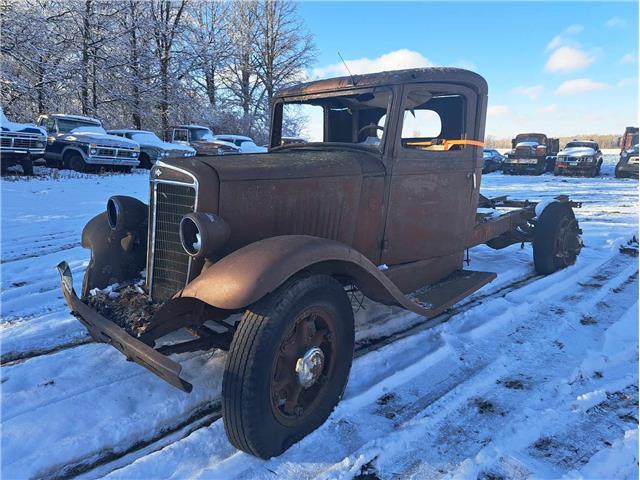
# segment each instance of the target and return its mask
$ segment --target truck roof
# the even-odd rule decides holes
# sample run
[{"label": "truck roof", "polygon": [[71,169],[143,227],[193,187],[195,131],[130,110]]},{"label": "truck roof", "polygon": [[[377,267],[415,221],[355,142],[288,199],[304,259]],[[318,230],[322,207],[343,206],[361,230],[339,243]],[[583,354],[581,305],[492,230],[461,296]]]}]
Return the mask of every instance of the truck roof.
[{"label": "truck roof", "polygon": [[472,88],[480,94],[487,94],[488,90],[487,83],[483,77],[473,72],[464,69],[445,67],[432,67],[390,71],[359,75],[347,76],[302,83],[281,90],[276,93],[277,98],[315,94],[343,90],[349,90],[360,87],[371,87],[412,83],[432,82],[464,85]]},{"label": "truck roof", "polygon": [[195,128],[207,129],[211,130],[209,127],[201,125],[193,124],[184,124],[180,125],[176,125],[171,127],[172,128],[186,128],[184,129]]},{"label": "truck roof", "polygon": [[106,132],[111,133],[152,133],[154,132],[144,130],[132,129],[111,129]]},{"label": "truck roof", "polygon": [[93,118],[85,116],[78,115],[62,114],[50,114],[46,116],[48,116],[54,118],[64,118],[76,120],[84,121],[96,124],[101,126],[102,125],[100,120]]}]

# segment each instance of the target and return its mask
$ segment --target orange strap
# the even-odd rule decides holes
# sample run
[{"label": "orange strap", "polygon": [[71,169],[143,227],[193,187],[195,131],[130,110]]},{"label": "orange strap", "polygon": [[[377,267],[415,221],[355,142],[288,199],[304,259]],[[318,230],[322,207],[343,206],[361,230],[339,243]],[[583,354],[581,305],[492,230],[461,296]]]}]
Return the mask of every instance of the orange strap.
[{"label": "orange strap", "polygon": [[[448,151],[452,146],[459,145],[469,145],[481,147],[484,147],[484,142],[476,140],[449,140],[445,139],[442,145],[444,151]],[[417,146],[428,147],[437,145],[430,141],[412,141],[405,144],[412,146]]]}]

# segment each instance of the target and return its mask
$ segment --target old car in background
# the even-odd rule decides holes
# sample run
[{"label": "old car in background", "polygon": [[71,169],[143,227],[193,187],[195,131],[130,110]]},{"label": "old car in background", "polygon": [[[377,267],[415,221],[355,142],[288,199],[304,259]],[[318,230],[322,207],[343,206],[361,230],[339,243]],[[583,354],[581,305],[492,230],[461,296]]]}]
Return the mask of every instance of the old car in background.
[{"label": "old car in background", "polygon": [[189,124],[171,127],[167,135],[169,141],[173,143],[191,146],[196,150],[196,155],[200,156],[221,155],[233,153],[237,153],[238,147],[233,143],[221,140],[216,140],[214,135],[211,129],[205,126]]},{"label": "old car in background", "polygon": [[32,124],[17,123],[8,120],[0,107],[0,166],[3,173],[10,167],[14,165],[21,165],[24,175],[33,175],[33,164],[34,160],[44,157],[47,139],[45,130]]},{"label": "old car in background", "polygon": [[539,175],[545,172],[554,170],[557,152],[559,151],[559,139],[555,138],[550,138],[541,133],[520,133],[512,141],[512,150],[508,153],[503,166],[504,173],[509,174],[518,174]]},{"label": "old car in background", "polygon": [[498,152],[498,151],[494,149],[485,148],[483,151],[483,166],[482,173],[488,173],[500,170],[502,169],[505,157]]},{"label": "old car in background", "polygon": [[220,134],[213,137],[217,141],[222,141],[233,144],[238,148],[237,153],[265,153],[268,149],[264,147],[256,145],[254,141],[250,137],[239,135]]},{"label": "old car in background", "polygon": [[162,141],[155,133],[149,131],[130,129],[120,129],[116,130],[110,130],[106,132],[109,134],[130,139],[138,143],[140,147],[140,152],[139,159],[141,168],[149,168],[159,160],[170,158],[183,158],[195,156],[196,152],[195,149],[187,145]]},{"label": "old car in background", "polygon": [[615,168],[615,176],[618,178],[639,178],[640,167],[638,149],[638,144],[636,143],[633,147],[627,149],[621,153],[620,158]]},{"label": "old car in background", "polygon": [[572,175],[593,177],[600,174],[600,172],[603,160],[603,156],[598,144],[594,141],[573,140],[565,145],[564,149],[558,152],[554,171],[554,175]]},{"label": "old car in background", "polygon": [[[74,289],[71,269],[65,261],[58,265],[65,300],[96,341],[106,342],[177,388],[189,393],[193,386],[181,376],[181,367],[169,354],[218,348],[228,351],[222,382],[221,406],[225,430],[233,446],[262,458],[278,455],[324,422],[342,396],[349,376],[354,348],[354,315],[347,291],[356,289],[373,301],[401,307],[431,319],[496,278],[496,273],[463,270],[465,250],[484,243],[495,250],[532,241],[534,267],[539,274],[549,274],[574,263],[581,249],[580,230],[570,202],[563,196],[544,204],[480,196],[483,145],[488,87],[482,76],[457,68],[424,68],[321,80],[290,87],[275,94],[269,152],[259,155],[212,156],[158,161],[150,173],[150,205],[128,196],[111,196],[105,210],[90,220],[82,232],[82,245],[92,250],[79,298]],[[317,142],[281,145],[283,128],[301,107],[315,109],[325,118]],[[110,294],[97,298],[89,293],[116,283],[125,288],[127,314],[118,316]],[[182,329],[191,339],[167,344],[160,338]],[[379,142],[366,142],[379,131]],[[144,269],[146,281],[137,280]],[[145,319],[140,304],[150,313]]]},{"label": "old car in background", "polygon": [[620,140],[620,146],[621,150],[619,160],[615,168],[615,176],[619,178],[639,178],[638,150],[639,136],[639,129],[636,127],[627,127],[623,135]]},{"label": "old car in background", "polygon": [[112,167],[127,171],[139,165],[139,156],[140,148],[137,142],[107,133],[98,119],[77,115],[52,114],[40,116],[37,121],[38,125],[47,131],[48,141],[45,153],[45,158],[48,165],[70,169],[82,172],[95,167]]}]

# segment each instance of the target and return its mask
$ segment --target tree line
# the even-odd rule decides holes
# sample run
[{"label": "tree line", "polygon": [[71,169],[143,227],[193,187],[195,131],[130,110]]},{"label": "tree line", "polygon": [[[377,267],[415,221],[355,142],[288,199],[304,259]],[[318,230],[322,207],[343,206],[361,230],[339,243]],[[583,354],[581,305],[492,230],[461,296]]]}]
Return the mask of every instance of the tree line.
[{"label": "tree line", "polygon": [[[272,98],[277,90],[300,80],[317,55],[312,35],[307,31],[297,12],[295,2],[288,0],[238,0],[232,1],[180,0],[0,0],[1,57],[0,82],[0,99],[6,115],[15,121],[33,121],[40,113],[71,113],[99,117],[108,127],[146,129],[162,135],[170,125],[178,123],[198,123],[212,127],[216,133],[238,133],[253,136],[259,144],[267,140]],[[299,125],[291,124],[289,133],[295,135]]]},{"label": "tree line", "polygon": [[[611,134],[579,134],[571,136],[563,136],[559,137],[559,142],[561,148],[569,142],[575,139],[582,140],[592,140],[598,143],[598,146],[602,149],[619,149],[620,145],[621,135]],[[496,148],[511,148],[511,138],[499,138],[488,134],[485,138],[485,143],[487,147]]]}]

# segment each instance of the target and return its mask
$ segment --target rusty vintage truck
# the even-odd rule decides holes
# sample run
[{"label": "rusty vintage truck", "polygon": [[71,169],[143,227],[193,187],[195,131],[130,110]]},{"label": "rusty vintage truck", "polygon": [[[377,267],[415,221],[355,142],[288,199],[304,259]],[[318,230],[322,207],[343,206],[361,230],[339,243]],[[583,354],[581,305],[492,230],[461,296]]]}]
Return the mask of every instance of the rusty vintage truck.
[{"label": "rusty vintage truck", "polygon": [[542,133],[521,133],[512,139],[512,149],[503,163],[503,170],[505,174],[522,175],[540,175],[545,172],[554,172],[556,157],[559,150],[559,139],[547,137],[547,135]]},{"label": "rusty vintage truck", "polygon": [[[188,393],[193,387],[181,374],[181,365],[167,356],[173,353],[213,349],[228,350],[222,386],[222,413],[226,432],[233,446],[264,459],[279,454],[323,423],[343,394],[351,366],[354,344],[354,318],[347,290],[355,288],[374,301],[399,306],[425,317],[434,317],[494,279],[496,273],[463,270],[464,252],[482,243],[496,249],[532,241],[535,269],[546,275],[574,263],[582,245],[571,202],[564,198],[542,204],[479,195],[488,86],[481,76],[463,69],[425,68],[316,81],[281,90],[275,98],[269,153],[202,157],[157,162],[150,171],[150,204],[123,195],[110,198],[104,211],[89,221],[82,234],[82,245],[92,250],[80,297],[75,292],[70,270],[64,261],[58,267],[67,304],[96,341],[108,343],[170,384]],[[94,309],[91,293],[115,283],[134,282],[146,269],[146,281],[134,283],[145,309],[152,305],[155,313],[137,330],[108,315],[109,309]],[[319,141],[282,145],[283,124],[289,111],[312,106],[321,115]],[[192,339],[173,344],[159,341],[180,328],[190,333]]]}]

